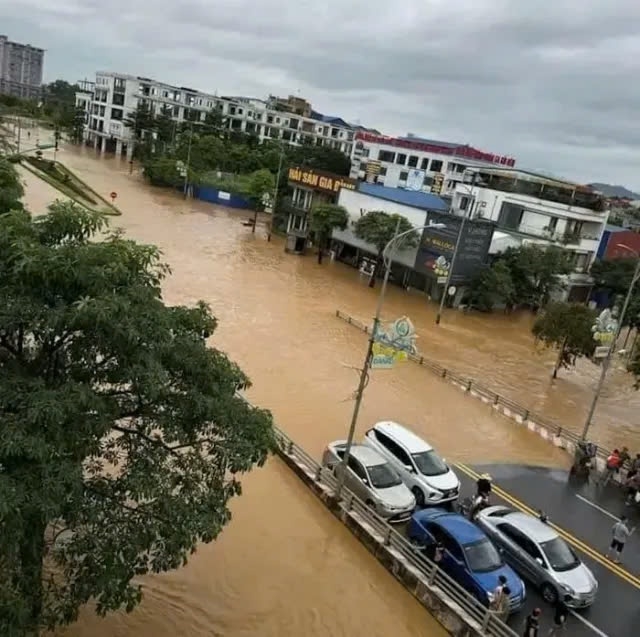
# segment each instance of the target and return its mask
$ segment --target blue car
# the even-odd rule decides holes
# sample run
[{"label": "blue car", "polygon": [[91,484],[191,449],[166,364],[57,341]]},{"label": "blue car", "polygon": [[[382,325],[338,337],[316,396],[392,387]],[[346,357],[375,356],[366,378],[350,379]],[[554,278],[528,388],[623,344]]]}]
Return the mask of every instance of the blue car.
[{"label": "blue car", "polygon": [[523,606],[526,594],[524,582],[509,566],[505,564],[501,555],[484,532],[462,515],[437,508],[427,508],[414,513],[409,524],[408,536],[415,544],[428,547],[440,542],[444,548],[444,554],[440,566],[446,573],[485,606],[489,605],[492,593],[498,585],[499,575],[505,575],[510,592],[510,612],[515,612]]}]

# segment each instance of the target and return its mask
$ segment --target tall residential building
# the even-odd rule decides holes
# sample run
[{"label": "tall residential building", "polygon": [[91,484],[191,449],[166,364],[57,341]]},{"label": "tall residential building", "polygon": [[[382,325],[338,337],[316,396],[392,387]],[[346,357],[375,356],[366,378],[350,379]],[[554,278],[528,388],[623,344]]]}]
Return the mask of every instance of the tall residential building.
[{"label": "tall residential building", "polygon": [[221,96],[205,93],[186,87],[178,87],[146,78],[108,72],[97,72],[94,86],[88,85],[76,94],[76,105],[84,107],[87,113],[86,140],[97,148],[131,156],[133,151],[132,131],[123,124],[135,111],[139,103],[145,103],[155,115],[167,111],[176,122],[203,122],[207,113],[214,109],[220,112],[229,131],[256,135],[261,140],[271,139],[294,145],[308,142],[337,149],[349,156],[352,152],[355,133],[363,128],[352,125],[338,117],[328,116],[316,112],[306,100],[293,96],[282,98],[271,96],[267,100],[238,96]]},{"label": "tall residential building", "polygon": [[41,88],[43,77],[44,50],[27,44],[21,44],[10,41],[5,35],[0,35],[0,93],[22,98],[37,99],[41,98]]}]

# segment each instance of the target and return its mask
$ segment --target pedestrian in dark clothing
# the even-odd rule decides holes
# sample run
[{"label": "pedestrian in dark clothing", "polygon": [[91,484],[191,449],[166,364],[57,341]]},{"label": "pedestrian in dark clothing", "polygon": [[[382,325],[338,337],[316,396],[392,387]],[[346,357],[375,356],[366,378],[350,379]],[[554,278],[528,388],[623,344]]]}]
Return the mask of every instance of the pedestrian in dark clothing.
[{"label": "pedestrian in dark clothing", "polygon": [[566,628],[566,623],[569,613],[569,609],[567,605],[571,598],[568,594],[562,599],[559,597],[555,605],[554,614],[554,623],[547,636],[557,635],[558,633]]},{"label": "pedestrian in dark clothing", "polygon": [[525,624],[525,630],[522,637],[538,637],[540,625],[539,624],[539,619],[541,614],[541,610],[539,608],[535,608],[530,615],[526,617]]}]

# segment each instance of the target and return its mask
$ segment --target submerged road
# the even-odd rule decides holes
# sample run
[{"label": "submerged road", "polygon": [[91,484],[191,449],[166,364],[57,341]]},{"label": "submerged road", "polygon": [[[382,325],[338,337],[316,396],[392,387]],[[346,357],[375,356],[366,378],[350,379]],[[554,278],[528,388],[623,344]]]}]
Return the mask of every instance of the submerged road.
[{"label": "submerged road", "polygon": [[[549,522],[573,548],[586,565],[591,569],[599,584],[598,596],[593,606],[571,614],[564,636],[569,637],[637,637],[640,633],[640,537],[634,532],[625,547],[621,565],[616,565],[605,557],[611,537],[611,528],[622,513],[630,517],[630,527],[640,526],[640,514],[637,507],[626,507],[620,491],[617,487],[600,488],[592,485],[575,485],[568,483],[566,471],[517,465],[490,465],[470,466],[458,464],[455,468],[462,482],[462,497],[472,494],[478,474],[489,473],[493,478],[494,486],[492,500],[493,504],[503,504],[534,515],[541,509],[549,518]],[[509,624],[520,634],[525,616],[535,607],[543,609],[541,635],[545,635],[552,624],[553,610],[527,582],[527,604],[524,610],[510,619]]]}]

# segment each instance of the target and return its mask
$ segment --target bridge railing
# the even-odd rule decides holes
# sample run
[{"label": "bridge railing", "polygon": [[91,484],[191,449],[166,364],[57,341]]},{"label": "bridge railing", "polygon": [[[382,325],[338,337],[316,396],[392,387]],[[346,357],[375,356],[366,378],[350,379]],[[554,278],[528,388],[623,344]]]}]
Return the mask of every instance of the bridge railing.
[{"label": "bridge railing", "polygon": [[[501,408],[504,413],[515,420],[532,426],[552,442],[558,441],[558,445],[564,448],[572,455],[581,437],[573,431],[531,410],[517,402],[490,389],[474,379],[442,366],[441,364],[418,353],[409,356],[410,360],[429,370],[440,377],[458,385],[470,393],[475,395],[486,403]],[[336,310],[336,316],[365,333],[370,334],[370,326],[340,310]],[[598,469],[603,470],[606,463],[606,459],[612,452],[608,449],[597,445],[597,451]]]},{"label": "bridge railing", "polygon": [[[433,562],[426,557],[423,552],[349,490],[344,488],[340,504],[345,514],[354,517],[359,525],[366,527],[387,548],[401,558],[407,568],[432,591],[444,599],[454,603],[483,628],[484,634],[493,637],[517,637],[516,633],[444,572]],[[289,457],[330,494],[335,493],[337,486],[337,481],[331,470],[321,465],[282,431],[276,428],[276,438],[281,452]]]}]

